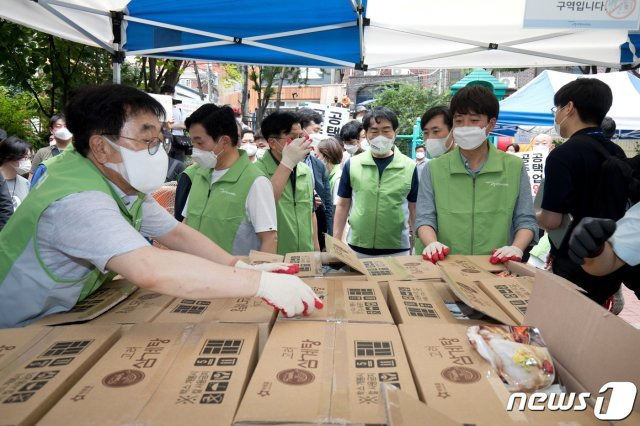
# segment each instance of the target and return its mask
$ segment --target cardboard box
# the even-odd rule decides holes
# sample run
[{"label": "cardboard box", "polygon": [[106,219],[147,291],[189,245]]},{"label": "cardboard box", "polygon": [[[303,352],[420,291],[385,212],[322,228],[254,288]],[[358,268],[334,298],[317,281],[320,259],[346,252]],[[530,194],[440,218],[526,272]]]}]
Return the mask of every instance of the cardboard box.
[{"label": "cardboard box", "polygon": [[[494,274],[482,269],[475,263],[463,256],[453,256],[440,265],[442,275],[452,291],[460,300],[470,307],[502,323],[512,325],[518,325],[522,324],[527,305],[527,297],[530,293],[529,283],[531,279],[519,277],[496,278]],[[506,268],[515,268],[521,273],[532,273],[527,269],[518,269],[517,262],[508,262]],[[503,280],[501,284],[496,283],[496,279]]]},{"label": "cardboard box", "polygon": [[300,252],[298,253],[289,253],[284,257],[284,262],[298,265],[301,271],[295,275],[299,277],[323,277],[323,270],[321,254],[320,252]]},{"label": "cardboard box", "polygon": [[448,309],[434,286],[427,282],[415,282],[393,282],[389,283],[389,296],[388,294],[389,307],[396,324],[418,324],[427,325],[434,320],[455,323],[456,321]]},{"label": "cardboard box", "polygon": [[84,322],[95,318],[106,312],[124,300],[136,291],[138,287],[123,279],[119,279],[104,284],[97,290],[81,302],[77,303],[71,311],[50,315],[35,322],[31,325],[39,326],[46,325],[57,325]]},{"label": "cardboard box", "polygon": [[492,272],[499,272],[506,271],[507,267],[503,263],[493,264],[490,261],[490,256],[486,255],[448,255],[444,260],[438,261],[438,265],[446,265],[450,263],[454,263],[460,260],[465,260],[470,262],[474,264],[481,269],[485,271]]},{"label": "cardboard box", "polygon": [[284,256],[276,254],[257,251],[255,250],[251,250],[248,259],[247,263],[254,265],[265,263],[278,263],[284,261]]},{"label": "cardboard box", "polygon": [[275,321],[278,312],[261,299],[257,298],[237,298],[202,300],[194,300],[177,298],[154,319],[153,323],[192,323],[209,322],[255,324],[259,329],[259,341],[260,353],[265,344],[272,326]]},{"label": "cardboard box", "polygon": [[0,423],[4,425],[19,425],[34,424],[52,407],[87,370],[93,366],[120,336],[120,327],[115,325],[100,326],[94,325],[71,325],[63,327],[49,327],[20,329],[28,339],[16,340],[16,329],[0,330],[0,347],[13,347],[10,354],[0,359],[3,365],[0,371]]},{"label": "cardboard box", "polygon": [[[593,398],[599,396],[599,390],[605,383],[618,381],[634,383],[640,389],[640,365],[638,358],[640,343],[640,331],[623,320],[607,311],[584,295],[571,283],[560,277],[544,271],[538,271],[525,318],[525,323],[534,325],[539,328],[548,346],[558,370],[562,371],[564,380],[569,390],[575,392],[589,392]],[[635,403],[635,414],[640,413],[640,403]]]},{"label": "cardboard box", "polygon": [[373,282],[329,280],[320,278],[316,279],[310,278],[302,280],[309,285],[324,303],[323,309],[317,310],[311,315],[307,317],[301,316],[289,318],[279,316],[277,321],[336,321],[395,324],[378,284]]},{"label": "cardboard box", "polygon": [[385,406],[385,413],[388,426],[423,426],[428,418],[428,424],[440,426],[464,426],[460,423],[454,421],[445,415],[421,402],[416,398],[391,385],[382,384],[382,394]]},{"label": "cardboard box", "polygon": [[277,322],[274,328],[238,411],[234,424],[278,424],[283,423],[306,424],[385,424],[384,408],[380,392],[380,383],[390,383],[400,387],[403,391],[413,396],[417,395],[396,326],[381,324],[305,322],[287,322]]},{"label": "cardboard box", "polygon": [[150,322],[166,308],[174,299],[173,297],[150,291],[145,289],[140,288],[126,299],[106,312],[89,322],[92,324],[135,324],[139,323]]},{"label": "cardboard box", "polygon": [[0,329],[0,375],[2,374],[2,370],[13,362],[19,356],[45,336],[51,332],[51,328],[34,326],[32,327]]},{"label": "cardboard box", "polygon": [[257,328],[251,325],[209,323],[205,324],[151,324],[134,325],[107,354],[79,381],[42,420],[42,424],[77,424],[94,425],[147,424],[159,425],[194,424],[230,424],[232,420],[257,357]]},{"label": "cardboard box", "polygon": [[598,424],[594,417],[585,412],[517,411],[508,412],[506,408],[510,393],[492,368],[488,361],[484,360],[468,342],[466,326],[434,322],[428,327],[404,324],[399,327],[412,368],[420,397],[429,407],[459,423],[479,425],[497,425],[517,423],[551,425],[580,424]]},{"label": "cardboard box", "polygon": [[367,280],[378,281],[421,280],[439,280],[441,277],[438,267],[430,262],[425,261],[419,256],[414,256],[376,257],[359,259],[354,251],[346,244],[327,235],[326,236],[327,251],[334,256],[355,270],[367,276]]}]

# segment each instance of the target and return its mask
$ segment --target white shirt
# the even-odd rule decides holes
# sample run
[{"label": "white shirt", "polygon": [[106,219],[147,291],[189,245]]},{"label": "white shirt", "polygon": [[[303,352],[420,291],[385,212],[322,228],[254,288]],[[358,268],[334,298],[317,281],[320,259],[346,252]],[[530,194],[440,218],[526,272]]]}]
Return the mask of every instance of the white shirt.
[{"label": "white shirt", "polygon": [[[177,125],[184,125],[185,117],[185,115],[182,110],[178,107],[174,105],[172,111],[174,123],[172,124]],[[172,134],[174,135],[183,136],[184,134],[184,130],[182,129],[172,129]]]},{"label": "white shirt", "polygon": [[617,227],[615,232],[609,241],[616,255],[627,264],[633,266],[640,264],[640,203],[637,203],[627,211],[624,217],[617,221]]}]

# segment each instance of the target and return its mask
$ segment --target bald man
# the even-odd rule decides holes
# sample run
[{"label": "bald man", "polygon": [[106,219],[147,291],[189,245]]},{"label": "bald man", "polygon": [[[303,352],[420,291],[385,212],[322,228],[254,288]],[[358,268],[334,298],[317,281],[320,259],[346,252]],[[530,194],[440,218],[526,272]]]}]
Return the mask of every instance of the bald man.
[{"label": "bald man", "polygon": [[546,134],[539,134],[531,141],[533,151],[542,151],[548,153],[554,149],[553,139],[550,135]]}]

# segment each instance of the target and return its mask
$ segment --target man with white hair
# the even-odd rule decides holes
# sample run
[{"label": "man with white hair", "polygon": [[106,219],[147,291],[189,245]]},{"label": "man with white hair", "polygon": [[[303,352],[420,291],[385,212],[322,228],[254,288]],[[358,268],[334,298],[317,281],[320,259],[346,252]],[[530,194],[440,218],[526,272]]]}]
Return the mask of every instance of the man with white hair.
[{"label": "man with white hair", "polygon": [[532,141],[532,147],[534,152],[544,152],[548,154],[554,147],[553,143],[553,139],[550,135],[546,134],[538,134]]}]

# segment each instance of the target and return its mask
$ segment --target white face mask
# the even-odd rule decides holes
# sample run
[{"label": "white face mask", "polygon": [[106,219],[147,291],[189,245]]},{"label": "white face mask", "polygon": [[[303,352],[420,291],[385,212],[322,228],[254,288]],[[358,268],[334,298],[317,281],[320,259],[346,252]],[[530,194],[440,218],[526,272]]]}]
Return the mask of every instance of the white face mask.
[{"label": "white face mask", "polygon": [[192,153],[191,158],[199,165],[204,168],[212,169],[216,167],[218,158],[218,155],[211,151],[207,151],[199,149],[194,146]]},{"label": "white face mask", "polygon": [[416,152],[416,159],[421,160],[425,158],[425,153],[421,151],[420,152]]},{"label": "white face mask", "polygon": [[70,140],[73,136],[73,134],[65,127],[59,129],[54,132],[54,137],[59,140],[64,141]]},{"label": "white face mask", "polygon": [[473,150],[479,147],[487,138],[486,127],[482,128],[471,126],[466,126],[464,127],[457,127],[453,129],[453,137],[455,142],[461,149],[468,150]]},{"label": "white face mask", "polygon": [[562,137],[561,130],[561,126],[568,117],[569,116],[567,116],[558,123],[555,120],[555,119],[560,111],[566,107],[566,105],[557,110],[554,116],[554,127],[556,134]]},{"label": "white face mask", "polygon": [[262,158],[265,154],[266,153],[266,149],[262,148],[258,148],[256,152],[256,156],[258,159]]},{"label": "white face mask", "polygon": [[441,138],[428,138],[425,143],[426,150],[429,155],[429,157],[433,159],[438,157],[446,153],[449,149],[451,145],[447,146],[447,142],[449,135],[445,136],[447,137]]},{"label": "white face mask", "polygon": [[351,155],[354,155],[358,150],[358,145],[354,144],[345,144],[344,147],[347,152]]},{"label": "white face mask", "polygon": [[29,159],[23,159],[19,160],[18,166],[14,168],[17,173],[18,174],[22,175],[23,174],[29,173],[31,169],[31,160]]},{"label": "white face mask", "polygon": [[548,146],[544,145],[535,145],[532,150],[532,152],[537,153],[543,153],[548,154],[550,150]]},{"label": "white face mask", "polygon": [[160,188],[165,181],[168,169],[168,158],[165,150],[160,147],[154,155],[149,154],[147,149],[136,151],[120,146],[105,137],[108,142],[119,151],[123,161],[120,163],[105,163],[104,166],[116,171],[136,190],[145,194],[149,194]]},{"label": "white face mask", "polygon": [[362,139],[361,141],[360,139],[360,146],[362,150],[366,151],[370,149],[370,147],[369,143],[366,139]]},{"label": "white face mask", "polygon": [[249,157],[252,157],[256,155],[258,149],[256,145],[252,144],[249,144],[239,147],[246,152]]},{"label": "white face mask", "polygon": [[388,153],[392,150],[394,143],[394,139],[388,138],[382,135],[380,135],[369,141],[371,148],[372,153],[378,155],[384,155]]}]

